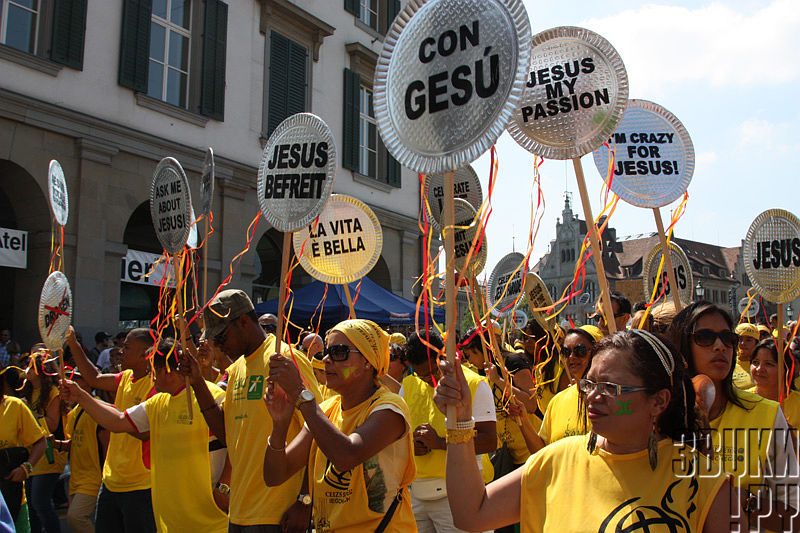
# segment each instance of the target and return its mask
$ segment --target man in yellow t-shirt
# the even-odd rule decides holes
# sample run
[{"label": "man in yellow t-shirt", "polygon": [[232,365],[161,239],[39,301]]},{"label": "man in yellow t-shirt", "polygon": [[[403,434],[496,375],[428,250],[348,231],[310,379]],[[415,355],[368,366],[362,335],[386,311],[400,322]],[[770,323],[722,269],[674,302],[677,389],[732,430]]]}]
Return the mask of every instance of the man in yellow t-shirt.
[{"label": "man in yellow t-shirt", "polygon": [[[411,485],[412,506],[418,531],[457,532],[448,501],[445,480],[446,451],[444,415],[433,402],[433,381],[440,377],[436,354],[444,345],[440,336],[432,331],[421,338],[415,331],[407,340],[405,351],[408,362],[414,368],[414,374],[405,377],[399,394],[405,400],[410,412],[410,425],[413,430],[415,463],[418,477]],[[472,394],[472,412],[476,430],[475,445],[477,455],[493,452],[497,447],[496,417],[495,406],[491,390],[485,379],[464,367],[464,372]],[[483,454],[475,458],[480,466],[490,470],[488,459],[483,462]],[[484,482],[492,480],[491,472],[484,473]],[[422,340],[432,345],[429,359],[427,346]]]},{"label": "man in yellow t-shirt", "polygon": [[[205,329],[200,340],[210,340],[235,362],[228,369],[229,378],[223,407],[218,407],[209,389],[192,361],[191,382],[201,411],[213,433],[221,442],[227,443],[231,467],[229,532],[236,533],[250,531],[281,531],[280,524],[290,519],[299,523],[310,523],[311,505],[306,491],[304,471],[299,471],[286,482],[276,487],[267,487],[263,477],[263,464],[268,438],[272,430],[272,421],[263,399],[269,368],[269,359],[275,351],[275,336],[261,328],[250,298],[241,290],[230,289],[220,292],[209,304],[204,314]],[[307,357],[282,342],[282,354],[293,360],[299,369],[306,386],[320,402],[321,398],[317,382]],[[287,440],[291,442],[303,426],[303,419],[296,413],[289,430]]]},{"label": "man in yellow t-shirt", "polygon": [[[70,399],[77,402],[101,424],[116,433],[137,433],[150,432],[152,447],[151,452],[152,464],[151,472],[153,511],[159,533],[178,532],[209,532],[223,533],[227,528],[227,515],[216,505],[212,492],[211,469],[209,454],[209,429],[202,417],[196,416],[189,418],[184,377],[176,371],[181,356],[173,338],[160,341],[152,357],[156,387],[159,393],[121,413],[113,407],[94,398],[71,382],[64,382]],[[208,382],[209,391],[220,402],[225,392]],[[200,408],[193,396],[193,413],[199,412]]]},{"label": "man in yellow t-shirt", "polygon": [[[150,488],[149,451],[148,435],[111,434],[102,473],[102,482],[97,501],[96,528],[99,532],[126,533],[156,532]],[[140,403],[155,393],[150,374],[150,365],[146,354],[153,344],[153,336],[148,328],[135,328],[128,333],[121,349],[123,372],[116,374],[103,374],[90,362],[75,338],[75,332],[71,327],[66,341],[82,376],[93,389],[107,391],[115,394],[115,407],[121,411]]]}]

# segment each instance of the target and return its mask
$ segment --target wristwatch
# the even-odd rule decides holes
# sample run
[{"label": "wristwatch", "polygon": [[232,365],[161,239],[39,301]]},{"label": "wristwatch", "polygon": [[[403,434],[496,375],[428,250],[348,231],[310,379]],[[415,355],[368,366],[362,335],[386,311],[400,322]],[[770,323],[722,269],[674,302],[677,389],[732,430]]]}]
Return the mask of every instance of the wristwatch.
[{"label": "wristwatch", "polygon": [[315,401],[315,396],[311,391],[307,389],[303,389],[298,396],[295,403],[295,408],[298,409],[300,408],[302,404]]},{"label": "wristwatch", "polygon": [[308,494],[301,494],[299,495],[298,496],[297,501],[307,506],[311,504],[312,503],[312,499],[310,495]]},{"label": "wristwatch", "polygon": [[231,490],[229,485],[228,485],[224,483],[218,482],[215,487],[215,488],[221,495],[225,495],[225,496],[229,495]]}]

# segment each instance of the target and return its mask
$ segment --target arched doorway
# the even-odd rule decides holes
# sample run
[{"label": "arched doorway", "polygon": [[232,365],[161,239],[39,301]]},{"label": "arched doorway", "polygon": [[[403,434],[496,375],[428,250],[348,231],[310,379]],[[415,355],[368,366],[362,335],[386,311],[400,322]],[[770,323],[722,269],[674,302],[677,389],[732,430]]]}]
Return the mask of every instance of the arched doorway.
[{"label": "arched doorway", "polygon": [[368,278],[388,291],[392,292],[392,286],[390,273],[387,265],[382,255],[381,255],[373,268],[367,275]]},{"label": "arched doorway", "polygon": [[[50,228],[50,215],[45,193],[31,174],[18,164],[8,160],[0,159],[0,229],[0,238],[4,247],[11,247],[11,238],[20,235],[12,230],[25,232],[24,267],[0,266],[0,294],[7,296],[6,304],[0,307],[0,328],[9,328],[13,338],[20,343],[23,351],[40,338],[36,321],[39,295],[48,272],[49,250]],[[21,241],[15,241],[14,251],[18,255],[23,252]]]},{"label": "arched doorway", "polygon": [[[283,237],[283,233],[273,227],[262,235],[258,242],[254,259],[254,264],[257,275],[252,284],[252,300],[256,304],[278,297]],[[300,265],[292,272],[291,287],[296,288],[304,287],[314,280]],[[295,257],[292,249],[290,257],[290,261]]]}]

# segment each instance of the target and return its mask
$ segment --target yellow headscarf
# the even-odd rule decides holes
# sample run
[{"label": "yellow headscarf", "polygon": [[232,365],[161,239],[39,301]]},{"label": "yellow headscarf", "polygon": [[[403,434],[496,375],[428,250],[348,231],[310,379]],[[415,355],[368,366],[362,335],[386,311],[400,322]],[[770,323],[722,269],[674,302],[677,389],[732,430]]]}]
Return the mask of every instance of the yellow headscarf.
[{"label": "yellow headscarf", "polygon": [[591,325],[583,325],[579,329],[585,331],[593,338],[596,343],[603,338],[602,332],[597,326]]},{"label": "yellow headscarf", "polygon": [[348,339],[377,371],[377,377],[379,378],[386,374],[389,364],[389,336],[385,331],[372,321],[361,319],[352,319],[341,322],[330,330],[337,331],[345,335]]},{"label": "yellow headscarf", "polygon": [[398,344],[402,346],[405,346],[407,341],[406,337],[401,333],[397,332],[390,334],[389,341],[390,343],[394,343]]}]

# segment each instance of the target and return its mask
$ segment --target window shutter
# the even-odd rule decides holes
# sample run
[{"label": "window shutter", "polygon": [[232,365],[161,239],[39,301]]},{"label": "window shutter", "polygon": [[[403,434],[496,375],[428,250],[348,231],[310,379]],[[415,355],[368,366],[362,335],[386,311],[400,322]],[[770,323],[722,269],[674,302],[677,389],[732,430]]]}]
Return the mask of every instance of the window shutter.
[{"label": "window shutter", "polygon": [[270,38],[270,70],[268,103],[269,107],[267,136],[271,135],[275,128],[286,118],[296,113],[305,111],[306,107],[307,64],[308,52],[304,47],[273,31]]},{"label": "window shutter", "polygon": [[77,70],[82,70],[87,6],[87,0],[55,0],[54,6],[51,54],[51,60]]},{"label": "window shutter", "polygon": [[148,69],[150,38],[150,30],[152,7],[152,0],[123,0],[123,10],[118,83],[139,92],[146,92],[148,81]]},{"label": "window shutter", "polygon": [[401,188],[401,165],[387,150],[386,154],[387,160],[387,183],[394,187]]},{"label": "window shutter", "polygon": [[228,5],[220,0],[206,0],[203,42],[201,101],[200,111],[204,115],[220,121],[224,120],[225,81],[226,65],[226,45]]},{"label": "window shutter", "polygon": [[343,151],[342,161],[343,167],[356,172],[360,172],[359,163],[359,126],[360,104],[359,99],[360,81],[360,77],[358,73],[349,69],[344,69],[344,128]]},{"label": "window shutter", "polygon": [[386,30],[387,34],[391,28],[393,22],[396,17],[401,9],[401,4],[400,0],[387,0],[387,9],[386,13],[387,17]]},{"label": "window shutter", "polygon": [[346,11],[357,17],[359,16],[360,9],[359,0],[344,0],[344,7]]}]

